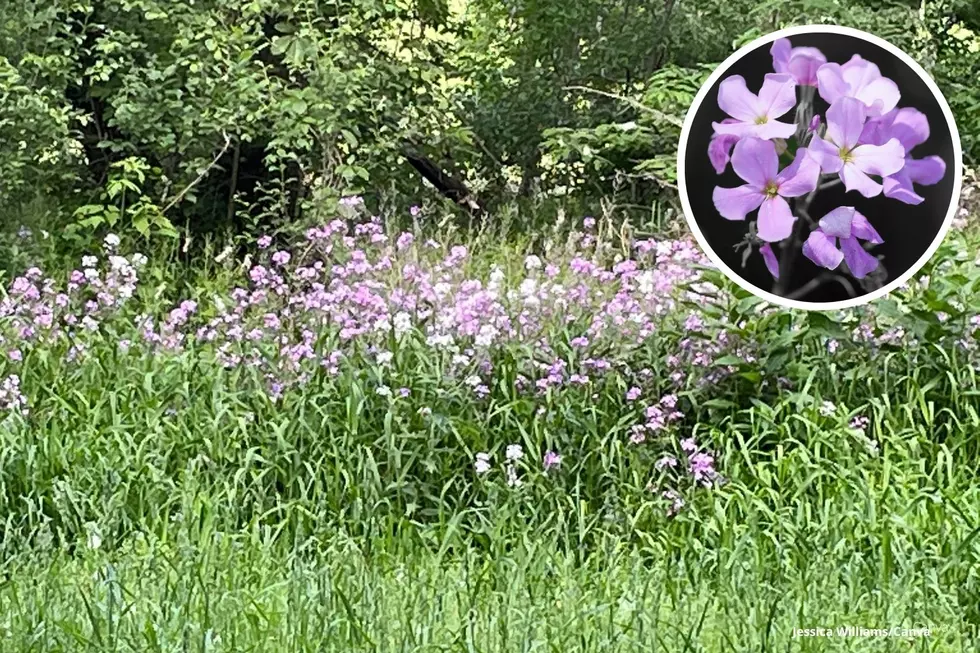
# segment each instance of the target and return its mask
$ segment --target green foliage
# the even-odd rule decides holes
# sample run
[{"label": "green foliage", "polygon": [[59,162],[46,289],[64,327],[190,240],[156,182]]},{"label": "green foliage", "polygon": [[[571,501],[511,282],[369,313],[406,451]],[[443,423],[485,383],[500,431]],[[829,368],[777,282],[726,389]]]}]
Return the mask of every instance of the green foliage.
[{"label": "green foliage", "polygon": [[84,232],[94,233],[106,230],[115,231],[131,229],[147,240],[152,234],[174,238],[178,235],[173,225],[153,199],[144,194],[142,190],[147,184],[149,175],[159,175],[161,171],[148,165],[144,160],[133,157],[129,157],[111,164],[105,189],[101,194],[102,204],[83,205],[74,211],[77,221],[66,228],[66,236],[90,245],[97,239],[90,237],[85,239]]},{"label": "green foliage", "polygon": [[741,44],[773,29],[807,23],[847,24],[879,35],[912,53],[938,81],[957,116],[968,161],[977,160],[980,107],[973,83],[980,72],[977,12],[969,1],[889,2],[874,0],[844,3],[828,0],[677,2],[512,0],[362,0],[324,4],[315,0],[236,0],[229,2],[178,0],[59,0],[43,3],[15,0],[0,7],[0,199],[9,206],[27,205],[39,195],[56,197],[65,207],[65,221],[79,207],[101,205],[114,163],[135,157],[156,171],[140,187],[148,205],[164,207],[176,196],[182,200],[166,212],[172,223],[200,231],[229,228],[239,232],[297,223],[344,194],[363,192],[372,204],[417,203],[426,186],[403,156],[407,149],[424,154],[436,166],[464,181],[481,205],[492,210],[516,197],[552,202],[571,209],[607,196],[645,212],[654,200],[672,199],[677,126],[706,73]]}]

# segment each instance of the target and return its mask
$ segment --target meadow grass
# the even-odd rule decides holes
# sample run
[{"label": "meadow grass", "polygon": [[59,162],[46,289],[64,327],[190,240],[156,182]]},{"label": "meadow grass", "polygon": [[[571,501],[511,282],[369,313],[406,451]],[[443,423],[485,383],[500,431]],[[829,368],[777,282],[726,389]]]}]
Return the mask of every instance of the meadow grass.
[{"label": "meadow grass", "polygon": [[[653,335],[630,343],[617,333],[592,343],[598,353],[625,364],[580,386],[568,382],[518,393],[515,380],[542,351],[534,342],[507,341],[494,351],[485,398],[463,381],[473,370],[413,333],[390,343],[392,359],[379,363],[378,341],[346,344],[346,362],[273,392],[264,373],[271,361],[286,379],[288,357],[271,345],[255,358],[228,366],[210,342],[185,329],[183,308],[147,336],[137,314],[164,314],[190,289],[201,305],[239,283],[227,265],[175,289],[168,268],[152,266],[127,310],[99,316],[98,328],[22,344],[19,359],[0,362],[0,379],[16,370],[29,414],[9,391],[0,423],[0,651],[968,651],[980,647],[980,405],[971,316],[980,312],[975,296],[974,234],[957,233],[930,269],[931,283],[916,283],[872,310],[831,317],[766,310],[731,286],[721,285],[716,301],[673,303]],[[489,275],[496,264],[522,276],[527,245],[481,244],[444,274],[468,278]],[[719,478],[708,484],[654,470],[683,437],[712,453]],[[794,628],[931,628],[930,637],[793,638]],[[636,422],[665,392],[677,391],[685,415],[632,442]],[[546,368],[559,353],[574,370],[583,360],[569,343],[580,322],[548,316]],[[521,444],[520,486],[508,485],[500,462],[510,444]],[[685,351],[710,354],[706,363],[687,362],[682,375],[664,360]],[[485,476],[473,472],[474,454],[492,451],[495,465]],[[314,343],[323,355],[340,345],[328,329]],[[563,261],[563,243],[544,244],[545,261]],[[542,470],[542,454],[554,448],[563,456],[558,467]],[[674,514],[664,488],[682,492],[685,506]],[[642,384],[642,406],[623,399],[631,383]],[[610,306],[604,279],[594,290],[602,312]],[[405,397],[377,392],[380,386],[411,389]],[[689,326],[694,305],[704,326]]]}]

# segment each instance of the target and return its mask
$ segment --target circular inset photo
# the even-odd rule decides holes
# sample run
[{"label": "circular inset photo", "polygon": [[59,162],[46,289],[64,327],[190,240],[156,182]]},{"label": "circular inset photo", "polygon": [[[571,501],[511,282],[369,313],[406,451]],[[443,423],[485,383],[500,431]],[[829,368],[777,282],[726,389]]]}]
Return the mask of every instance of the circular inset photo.
[{"label": "circular inset photo", "polygon": [[783,30],[761,38],[736,52],[715,70],[698,94],[686,118],[679,145],[678,178],[681,202],[690,227],[708,256],[738,285],[771,302],[788,307],[823,310],[859,305],[886,294],[912,277],[938,248],[955,213],[963,174],[960,142],[951,110],[935,83],[912,58],[888,42],[859,30],[825,24]]}]

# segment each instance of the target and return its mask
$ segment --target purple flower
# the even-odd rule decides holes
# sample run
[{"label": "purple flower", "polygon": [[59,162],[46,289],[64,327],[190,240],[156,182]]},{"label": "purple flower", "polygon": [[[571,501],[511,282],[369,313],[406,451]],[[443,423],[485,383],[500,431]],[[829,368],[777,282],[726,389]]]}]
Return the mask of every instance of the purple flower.
[{"label": "purple flower", "polygon": [[635,387],[631,387],[626,394],[626,401],[634,401],[640,397],[642,392],[640,388]]},{"label": "purple flower", "polygon": [[[819,222],[819,228],[813,231],[803,246],[803,254],[817,265],[833,270],[844,260],[855,278],[862,278],[878,267],[878,260],[865,251],[858,240],[864,240],[873,244],[881,244],[883,240],[866,218],[852,207],[840,207],[825,215]],[[836,245],[840,238],[840,250]]]},{"label": "purple flower", "polygon": [[667,510],[667,516],[673,516],[679,513],[685,505],[685,502],[681,496],[674,490],[667,490],[662,493],[663,498],[671,502],[670,506]]},{"label": "purple flower", "polygon": [[904,165],[901,170],[883,179],[884,196],[909,204],[918,205],[925,200],[914,191],[913,184],[930,185],[938,183],[945,175],[946,164],[939,156],[930,156],[923,159],[914,159],[908,155],[912,149],[928,140],[930,132],[927,116],[912,107],[893,110],[882,117],[869,121],[865,126],[859,142],[881,146],[894,138],[899,141],[905,151]]},{"label": "purple flower", "polygon": [[265,235],[258,239],[257,243],[258,249],[265,249],[272,245],[272,240],[271,236]]},{"label": "purple flower", "polygon": [[819,49],[807,47],[792,48],[789,39],[783,38],[775,41],[772,46],[770,52],[773,58],[774,72],[792,75],[797,84],[807,86],[818,86],[817,70],[828,61]]},{"label": "purple flower", "polygon": [[882,193],[882,185],[872,180],[868,175],[889,176],[901,170],[904,165],[905,150],[897,138],[892,138],[882,145],[862,144],[860,140],[865,124],[867,110],[863,102],[845,96],[828,108],[826,140],[814,135],[809,146],[809,151],[825,173],[838,173],[847,191],[856,190],[869,199]]},{"label": "purple flower", "polygon": [[549,450],[545,453],[543,461],[543,466],[545,470],[552,469],[550,468],[558,466],[561,464],[562,458],[558,453]]},{"label": "purple flower", "polygon": [[[732,149],[739,140],[738,136],[731,134],[726,134],[714,133],[709,143],[708,152],[709,159],[718,174],[722,174],[726,169],[729,162]],[[733,119],[724,119],[721,124],[733,124],[739,122]]]},{"label": "purple flower", "polygon": [[817,72],[819,95],[832,106],[843,98],[852,98],[861,101],[871,115],[878,116],[887,113],[896,107],[901,96],[898,86],[891,80],[882,76],[879,67],[856,54],[846,64],[829,63],[821,66]]},{"label": "purple flower", "polygon": [[751,136],[765,139],[788,138],[796,132],[796,126],[790,123],[779,122],[775,120],[790,111],[796,104],[795,81],[791,75],[781,74],[767,74],[758,95],[751,93],[748,89],[744,78],[739,75],[728,77],[719,85],[718,98],[719,107],[735,120],[731,122],[712,123],[716,133],[736,136],[740,138]]},{"label": "purple flower", "polygon": [[800,148],[793,163],[779,173],[778,157],[774,143],[756,138],[747,138],[740,141],[735,147],[732,159],[733,170],[748,184],[732,189],[716,187],[713,196],[714,205],[723,217],[730,220],[744,220],[749,213],[759,207],[758,234],[761,239],[770,242],[776,242],[790,236],[795,219],[785,198],[801,196],[815,189],[819,176],[819,167],[816,161],[809,157],[807,149]]},{"label": "purple flower", "polygon": [[710,454],[703,452],[698,452],[690,457],[690,471],[693,476],[695,481],[708,485],[716,478],[717,473],[714,467],[714,459]]},{"label": "purple flower", "polygon": [[777,280],[779,276],[779,263],[774,252],[773,251],[770,243],[766,243],[761,246],[759,251],[762,256],[766,266],[771,275]]}]

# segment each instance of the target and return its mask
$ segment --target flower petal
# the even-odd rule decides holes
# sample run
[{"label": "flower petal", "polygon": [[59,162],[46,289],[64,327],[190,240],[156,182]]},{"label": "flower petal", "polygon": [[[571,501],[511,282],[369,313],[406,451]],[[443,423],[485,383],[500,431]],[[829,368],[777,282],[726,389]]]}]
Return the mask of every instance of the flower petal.
[{"label": "flower petal", "polygon": [[[789,60],[789,65],[786,71],[802,86],[817,86],[817,72],[827,61],[821,53],[820,58],[806,54],[794,54],[792,59]],[[802,50],[805,48],[798,48]]]},{"label": "flower petal", "polygon": [[843,259],[843,254],[836,246],[836,239],[818,229],[811,232],[807,240],[803,245],[802,252],[807,258],[817,265],[832,270],[838,267]]},{"label": "flower petal", "polygon": [[832,104],[841,98],[846,96],[848,92],[848,84],[844,79],[840,64],[834,63],[828,63],[821,66],[817,71],[818,91],[820,95],[828,104]]},{"label": "flower petal", "polygon": [[729,115],[744,122],[753,122],[765,113],[765,108],[756,96],[749,91],[744,78],[739,75],[734,75],[725,79],[719,86],[718,99],[719,107]]},{"label": "flower petal", "polygon": [[766,266],[770,273],[775,279],[779,279],[779,264],[770,244],[766,243],[761,246],[759,251],[762,256]]},{"label": "flower petal", "polygon": [[841,248],[843,252],[843,256],[851,273],[854,277],[859,279],[863,278],[878,267],[879,262],[877,258],[868,253],[860,244],[856,237],[841,240]]},{"label": "flower petal", "polygon": [[884,242],[882,238],[863,214],[855,211],[851,223],[851,234],[852,236],[869,242],[873,244],[880,244]]},{"label": "flower petal", "polygon": [[927,141],[930,135],[930,129],[928,118],[921,112],[914,108],[906,107],[891,112],[884,117],[890,117],[890,122],[889,136],[899,140],[906,152],[910,152],[913,148]]},{"label": "flower petal", "polygon": [[828,125],[826,134],[829,140],[839,147],[850,150],[857,144],[863,132],[867,113],[866,106],[859,100],[847,96],[836,101],[827,111],[826,116]]},{"label": "flower petal", "polygon": [[810,156],[806,148],[800,148],[794,161],[775,178],[779,188],[779,195],[786,197],[797,197],[812,192],[817,186],[820,174],[820,164]]},{"label": "flower petal", "polygon": [[792,47],[789,39],[785,38],[775,40],[770,50],[773,60],[773,66],[776,73],[783,73],[787,72],[787,68],[792,54]]},{"label": "flower petal", "polygon": [[930,156],[923,159],[906,159],[904,170],[908,171],[909,176],[914,183],[924,185],[933,185],[939,182],[945,176],[946,166],[944,160],[937,156]]},{"label": "flower petal", "polygon": [[883,193],[888,198],[897,200],[910,205],[917,205],[923,202],[924,198],[915,192],[912,181],[906,168],[891,176],[882,179]]},{"label": "flower petal", "polygon": [[838,207],[827,214],[819,220],[819,226],[822,231],[829,236],[843,238],[849,238],[852,234],[852,222],[856,212],[855,207]]},{"label": "flower petal", "polygon": [[764,188],[778,174],[778,157],[774,142],[751,137],[743,139],[736,144],[731,158],[733,169],[742,179],[760,189]]},{"label": "flower petal", "polygon": [[825,141],[815,134],[814,134],[807,148],[810,156],[817,162],[824,173],[836,173],[840,171],[843,165],[838,148],[832,144]]},{"label": "flower petal", "polygon": [[877,65],[865,59],[859,55],[855,54],[852,58],[841,67],[841,72],[844,79],[850,87],[852,91],[856,91],[864,87],[874,81],[882,77],[879,69]]},{"label": "flower petal", "polygon": [[863,144],[882,145],[891,138],[890,134],[894,117],[894,112],[880,117],[868,120],[865,125],[859,140],[859,144]]},{"label": "flower petal", "polygon": [[895,82],[885,77],[880,77],[866,85],[857,92],[856,97],[868,106],[870,115],[882,115],[888,113],[896,107],[901,97],[900,90]]},{"label": "flower petal", "polygon": [[791,235],[796,218],[794,217],[786,200],[778,196],[764,201],[760,208],[757,229],[759,238],[768,242],[775,242],[783,240]]},{"label": "flower petal", "polygon": [[751,133],[760,138],[768,140],[780,138],[787,139],[793,136],[797,129],[796,125],[773,120],[770,120],[765,123],[760,125],[754,125]]},{"label": "flower petal", "polygon": [[713,193],[713,202],[720,215],[725,219],[739,221],[744,220],[746,216],[760,206],[765,198],[764,194],[758,189],[750,185],[744,185],[736,188],[728,188],[716,187]]},{"label": "flower petal", "polygon": [[722,174],[725,170],[730,160],[731,151],[734,146],[739,140],[737,136],[725,134],[715,134],[709,142],[708,153],[709,158],[713,166],[718,174]]},{"label": "flower petal", "polygon": [[882,186],[874,181],[863,172],[853,163],[847,163],[840,169],[840,177],[844,184],[847,191],[856,190],[862,195],[867,198],[878,196],[882,191]]},{"label": "flower petal", "polygon": [[867,174],[883,176],[889,176],[901,170],[905,165],[905,150],[896,138],[892,138],[882,146],[871,145],[860,145],[851,152],[852,164]]},{"label": "flower petal", "polygon": [[734,136],[738,138],[743,138],[749,136],[756,136],[758,125],[749,122],[729,121],[726,120],[720,123],[714,121],[712,124],[715,134],[728,135]]},{"label": "flower petal", "polygon": [[764,111],[764,115],[771,120],[781,117],[792,109],[796,104],[796,81],[790,74],[770,74],[766,75],[758,97],[759,102]]}]

